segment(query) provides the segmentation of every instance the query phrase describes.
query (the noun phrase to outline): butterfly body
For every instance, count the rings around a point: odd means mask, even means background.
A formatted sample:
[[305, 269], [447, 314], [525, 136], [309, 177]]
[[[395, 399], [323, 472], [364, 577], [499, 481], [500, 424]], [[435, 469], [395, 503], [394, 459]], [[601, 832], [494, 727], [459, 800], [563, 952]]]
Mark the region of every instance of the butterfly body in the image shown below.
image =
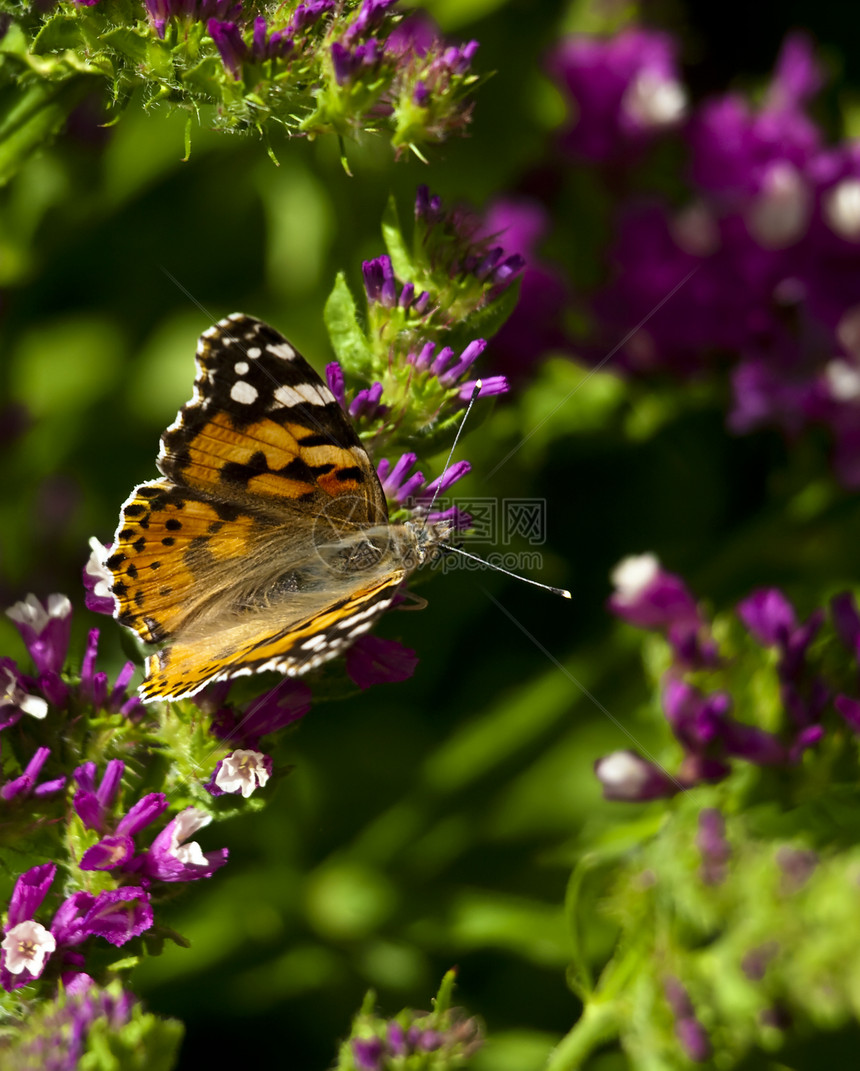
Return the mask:
[[125, 502], [107, 566], [112, 574], [116, 618], [148, 643], [164, 645], [147, 659], [147, 675], [140, 692], [145, 699], [186, 697], [212, 682], [271, 669], [295, 677], [340, 653], [374, 624], [396, 595], [407, 576], [436, 553], [450, 533], [450, 525], [412, 521], [391, 525], [379, 478], [351, 423], [326, 385], [294, 348], [269, 325], [236, 313], [202, 334], [198, 348], [194, 395], [162, 437], [158, 463], [162, 478], [137, 486]]

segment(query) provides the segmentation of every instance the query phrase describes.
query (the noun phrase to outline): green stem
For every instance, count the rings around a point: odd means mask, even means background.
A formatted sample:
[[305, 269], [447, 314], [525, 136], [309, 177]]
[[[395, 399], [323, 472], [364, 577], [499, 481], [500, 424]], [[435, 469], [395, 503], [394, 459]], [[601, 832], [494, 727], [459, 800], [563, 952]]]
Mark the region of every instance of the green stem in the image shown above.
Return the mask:
[[95, 83], [90, 76], [80, 76], [61, 82], [37, 81], [23, 88], [16, 86], [0, 99], [0, 186], [9, 181], [28, 157], [55, 135], [70, 113]]
[[573, 1071], [582, 1067], [587, 1059], [598, 1046], [618, 1036], [618, 1010], [614, 1004], [599, 1002], [587, 1004], [580, 1019], [552, 1052], [546, 1065], [545, 1071]]

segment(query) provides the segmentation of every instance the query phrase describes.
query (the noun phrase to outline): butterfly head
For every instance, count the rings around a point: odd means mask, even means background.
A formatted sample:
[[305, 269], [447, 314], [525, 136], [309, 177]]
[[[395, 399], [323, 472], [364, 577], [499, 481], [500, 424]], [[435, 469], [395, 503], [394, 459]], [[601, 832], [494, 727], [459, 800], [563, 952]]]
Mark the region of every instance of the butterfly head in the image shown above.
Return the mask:
[[408, 532], [416, 567], [421, 567], [426, 561], [431, 561], [440, 553], [441, 549], [451, 537], [456, 528], [455, 521], [447, 519], [435, 522], [431, 522], [419, 517], [405, 522], [403, 526]]

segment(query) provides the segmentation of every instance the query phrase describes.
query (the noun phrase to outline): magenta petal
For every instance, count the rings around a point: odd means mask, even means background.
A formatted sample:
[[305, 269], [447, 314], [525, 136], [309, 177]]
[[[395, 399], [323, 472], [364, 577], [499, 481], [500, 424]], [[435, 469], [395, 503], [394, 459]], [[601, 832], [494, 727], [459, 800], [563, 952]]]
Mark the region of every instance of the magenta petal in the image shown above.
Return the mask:
[[32, 918], [44, 899], [56, 873], [56, 864], [46, 863], [32, 868], [20, 875], [16, 882], [10, 901], [8, 912], [6, 929], [7, 931], [22, 922]]
[[147, 892], [141, 887], [122, 887], [118, 889], [100, 893], [83, 921], [83, 927], [87, 932], [101, 937], [118, 947], [147, 930], [153, 925], [153, 913]]
[[346, 669], [350, 677], [358, 687], [364, 690], [378, 683], [403, 681], [412, 676], [419, 661], [418, 657], [414, 651], [395, 641], [373, 636], [361, 636], [349, 650], [346, 657]]

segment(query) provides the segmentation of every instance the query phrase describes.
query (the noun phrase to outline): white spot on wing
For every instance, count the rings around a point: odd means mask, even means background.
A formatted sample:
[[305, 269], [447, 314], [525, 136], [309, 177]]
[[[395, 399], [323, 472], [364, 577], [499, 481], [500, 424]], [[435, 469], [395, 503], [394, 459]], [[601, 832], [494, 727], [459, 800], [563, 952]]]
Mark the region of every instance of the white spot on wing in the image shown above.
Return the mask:
[[[249, 370], [249, 364], [245, 361], [237, 361], [234, 365], [234, 371], [237, 375], [242, 376], [246, 374]], [[251, 355], [249, 352], [249, 356]]]
[[260, 348], [255, 346], [256, 347], [250, 347], [247, 351], [247, 356], [251, 359], [255, 360], [259, 358], [261, 354]]
[[268, 353], [285, 360], [291, 360], [295, 358], [296, 352], [292, 346], [286, 342], [275, 344], [269, 344], [266, 348]]
[[245, 380], [237, 380], [233, 385], [230, 392], [231, 398], [238, 403], [247, 405], [252, 403], [258, 398], [258, 390]]

